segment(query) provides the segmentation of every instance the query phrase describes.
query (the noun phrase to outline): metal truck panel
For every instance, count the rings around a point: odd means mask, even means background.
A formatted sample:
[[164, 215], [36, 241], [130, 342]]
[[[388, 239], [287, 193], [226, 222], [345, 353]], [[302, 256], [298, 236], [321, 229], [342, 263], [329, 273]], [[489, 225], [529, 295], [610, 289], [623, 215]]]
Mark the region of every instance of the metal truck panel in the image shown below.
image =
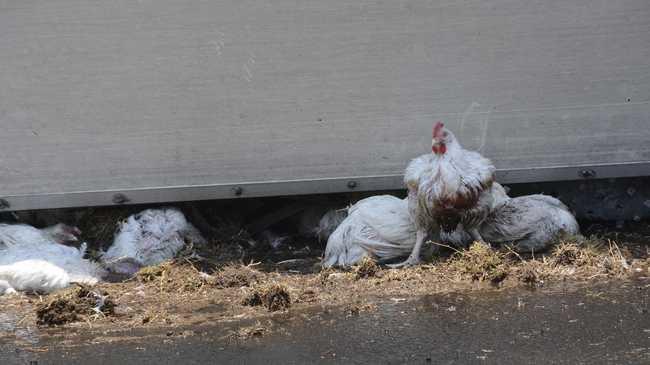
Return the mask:
[[21, 209], [346, 191], [400, 188], [402, 171], [409, 159], [429, 151], [431, 122], [443, 119], [467, 148], [477, 149], [495, 161], [501, 182], [545, 181], [597, 177], [650, 175], [650, 4], [647, 0], [569, 1], [486, 0], [482, 1], [234, 1], [144, 0], [140, 1], [0, 0], [0, 193], [7, 209]]

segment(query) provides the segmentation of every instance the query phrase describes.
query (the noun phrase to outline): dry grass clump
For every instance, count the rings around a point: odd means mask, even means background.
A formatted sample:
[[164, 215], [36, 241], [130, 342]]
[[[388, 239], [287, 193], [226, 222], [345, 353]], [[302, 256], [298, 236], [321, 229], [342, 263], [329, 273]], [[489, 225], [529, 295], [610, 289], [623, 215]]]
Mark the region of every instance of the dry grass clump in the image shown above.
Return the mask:
[[243, 299], [242, 304], [249, 306], [265, 306], [270, 312], [288, 309], [290, 307], [291, 303], [290, 295], [288, 290], [284, 285], [276, 283], [271, 283], [269, 284], [262, 284], [254, 287], [249, 295]]
[[492, 249], [488, 244], [481, 242], [475, 242], [466, 250], [456, 252], [448, 264], [450, 268], [464, 275], [470, 276], [472, 280], [485, 281], [489, 281], [497, 283], [505, 279], [508, 273], [508, 263], [506, 254]]
[[136, 278], [140, 281], [146, 283], [156, 281], [163, 277], [165, 273], [171, 269], [172, 264], [171, 260], [167, 262], [164, 262], [158, 265], [152, 266], [148, 266], [141, 269], [136, 273]]
[[232, 264], [223, 267], [217, 271], [214, 272], [212, 276], [211, 284], [219, 288], [241, 287], [250, 286], [260, 281], [262, 273], [254, 269], [249, 266]]
[[528, 285], [533, 286], [542, 285], [549, 276], [551, 267], [550, 269], [545, 261], [541, 261], [533, 259], [531, 260], [521, 261], [520, 263], [512, 268], [513, 274], [518, 280]]
[[206, 285], [210, 284], [211, 278], [208, 274], [201, 272], [188, 262], [167, 261], [157, 265], [143, 268], [136, 274], [136, 278], [141, 282], [157, 285], [161, 291], [170, 292], [178, 291], [193, 292], [200, 290]]
[[37, 324], [51, 326], [64, 324], [77, 321], [90, 319], [94, 316], [104, 316], [114, 314], [115, 303], [110, 298], [108, 293], [104, 291], [96, 290], [83, 286], [78, 286], [55, 295], [52, 299], [47, 302], [39, 304], [36, 308]]
[[561, 241], [554, 249], [551, 253], [551, 261], [556, 266], [568, 266], [573, 267], [586, 274], [596, 274], [623, 275], [629, 270], [629, 264], [627, 259], [616, 243], [610, 240], [602, 240], [596, 237], [588, 238], [571, 238]]
[[551, 258], [556, 265], [571, 266], [594, 266], [597, 262], [600, 256], [599, 248], [602, 246], [600, 242], [596, 240], [574, 239], [567, 239], [559, 242], [553, 249], [551, 253]]
[[511, 268], [518, 280], [530, 285], [542, 284], [545, 280], [571, 277], [580, 280], [589, 279], [599, 276], [624, 276], [629, 273], [629, 267], [628, 260], [615, 242], [608, 240], [602, 240], [596, 237], [585, 238], [581, 237], [570, 237], [560, 241], [548, 255], [524, 261], [519, 255], [520, 262]]
[[374, 260], [368, 257], [364, 257], [356, 266], [355, 264], [353, 271], [355, 274], [356, 279], [375, 277], [381, 270]]

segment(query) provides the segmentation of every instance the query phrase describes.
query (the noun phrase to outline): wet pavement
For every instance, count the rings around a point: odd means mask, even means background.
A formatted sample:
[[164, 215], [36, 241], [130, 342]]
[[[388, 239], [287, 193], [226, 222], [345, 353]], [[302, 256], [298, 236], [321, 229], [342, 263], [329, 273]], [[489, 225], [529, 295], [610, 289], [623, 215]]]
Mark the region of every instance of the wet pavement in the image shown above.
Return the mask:
[[434, 295], [417, 298], [386, 298], [378, 301], [373, 310], [359, 312], [333, 308], [318, 308], [308, 312], [293, 312], [272, 318], [272, 323], [261, 325], [271, 329], [265, 335], [244, 340], [226, 336], [226, 325], [203, 325], [187, 329], [122, 331], [117, 334], [89, 333], [78, 338], [66, 333], [66, 329], [46, 330], [21, 327], [18, 318], [7, 313], [0, 314], [0, 364], [178, 364], [225, 364], [229, 363], [266, 364], [343, 363], [498, 364], [650, 364], [650, 283], [648, 279], [580, 287], [558, 286], [551, 289], [513, 289]]

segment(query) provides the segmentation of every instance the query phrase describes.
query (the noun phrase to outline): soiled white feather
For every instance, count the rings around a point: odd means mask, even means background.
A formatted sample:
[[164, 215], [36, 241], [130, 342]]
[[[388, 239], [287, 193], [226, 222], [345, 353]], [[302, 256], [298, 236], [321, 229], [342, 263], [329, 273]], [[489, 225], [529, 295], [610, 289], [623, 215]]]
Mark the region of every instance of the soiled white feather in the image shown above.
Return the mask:
[[42, 260], [23, 260], [7, 265], [0, 265], [0, 289], [4, 288], [4, 293], [8, 294], [14, 291], [26, 291], [43, 293], [47, 293], [64, 288], [70, 285], [71, 279], [66, 271], [57, 266]]
[[[488, 242], [496, 244], [512, 244], [516, 250], [522, 252], [541, 251], [547, 248], [562, 234], [574, 235], [579, 234], [579, 226], [575, 218], [564, 204], [555, 198], [541, 194], [509, 198], [501, 186], [495, 183], [492, 190], [496, 204], [479, 229], [481, 236]], [[447, 239], [457, 244], [464, 245], [471, 243], [472, 239], [467, 232], [460, 230], [446, 236]]]
[[188, 222], [181, 211], [169, 207], [168, 209], [149, 209], [131, 216], [121, 224], [112, 246], [102, 255], [102, 259], [109, 267], [111, 262], [117, 262], [125, 258], [133, 259], [143, 266], [155, 265], [172, 258], [184, 247], [187, 239], [196, 245], [205, 243], [204, 239], [195, 227]]
[[314, 233], [318, 238], [320, 242], [326, 242], [331, 235], [345, 219], [348, 214], [348, 209], [334, 209], [325, 213], [320, 219], [317, 228], [315, 228]]
[[453, 200], [459, 195], [467, 196], [472, 194], [474, 190], [482, 190], [482, 186], [493, 179], [495, 168], [490, 161], [474, 151], [465, 150], [455, 142], [446, 154], [441, 156], [434, 154], [426, 154], [413, 159], [407, 166], [405, 171], [404, 182], [409, 189], [416, 190], [423, 190], [422, 184], [427, 184], [428, 195], [441, 199]]
[[488, 242], [501, 243], [512, 243], [516, 250], [522, 252], [541, 251], [547, 248], [562, 234], [574, 235], [579, 234], [579, 226], [575, 218], [561, 202], [553, 197], [542, 195], [530, 195], [511, 199], [497, 208], [481, 227], [481, 233]]
[[388, 195], [383, 195], [363, 199], [348, 209], [348, 215], [329, 237], [322, 265], [324, 267], [353, 265], [366, 256], [377, 259], [386, 260], [407, 255], [412, 250], [416, 236], [416, 229], [409, 213], [407, 201]]

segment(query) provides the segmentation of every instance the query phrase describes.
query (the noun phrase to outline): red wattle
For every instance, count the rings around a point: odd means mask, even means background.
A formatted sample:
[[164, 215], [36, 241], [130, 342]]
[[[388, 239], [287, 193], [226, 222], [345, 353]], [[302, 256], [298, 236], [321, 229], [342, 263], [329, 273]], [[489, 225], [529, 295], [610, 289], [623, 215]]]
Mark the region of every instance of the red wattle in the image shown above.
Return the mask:
[[438, 145], [432, 146], [432, 152], [440, 155], [446, 153], [446, 145], [444, 144], [440, 144]]

